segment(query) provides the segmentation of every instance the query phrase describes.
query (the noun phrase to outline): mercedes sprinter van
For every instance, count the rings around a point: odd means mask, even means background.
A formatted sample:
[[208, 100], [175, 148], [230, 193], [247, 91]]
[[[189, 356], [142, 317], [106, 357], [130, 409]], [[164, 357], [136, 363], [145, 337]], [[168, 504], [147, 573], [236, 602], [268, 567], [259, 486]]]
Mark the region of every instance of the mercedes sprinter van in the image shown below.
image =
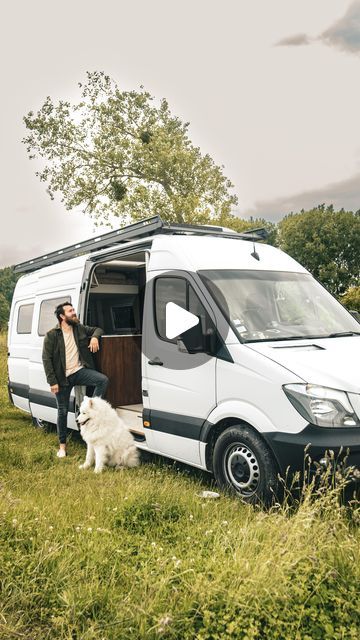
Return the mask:
[[[15, 266], [15, 271], [23, 273], [17, 282], [12, 301], [8, 335], [9, 395], [15, 406], [29, 413], [38, 424], [56, 423], [56, 401], [47, 383], [42, 362], [42, 346], [45, 333], [57, 323], [54, 311], [58, 303], [70, 301], [83, 324], [104, 328], [95, 365], [111, 379], [106, 397], [132, 431], [139, 448], [212, 472], [220, 486], [230, 488], [247, 501], [268, 500], [279, 475], [303, 468], [305, 449], [313, 464], [325, 464], [327, 451], [336, 456], [347, 451], [347, 463], [358, 478], [360, 465], [360, 324], [304, 267], [279, 249], [261, 242], [261, 232], [238, 233], [225, 228], [206, 225], [168, 224], [156, 216]], [[72, 391], [68, 427], [77, 430], [75, 418], [79, 405]]]

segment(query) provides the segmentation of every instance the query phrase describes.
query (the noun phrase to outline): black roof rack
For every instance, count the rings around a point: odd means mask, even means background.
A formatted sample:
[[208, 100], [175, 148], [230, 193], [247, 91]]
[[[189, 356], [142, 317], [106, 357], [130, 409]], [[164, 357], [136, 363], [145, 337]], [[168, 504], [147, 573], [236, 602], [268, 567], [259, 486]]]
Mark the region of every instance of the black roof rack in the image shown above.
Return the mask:
[[144, 237], [149, 237], [157, 233], [166, 234], [189, 234], [227, 237], [255, 241], [266, 239], [268, 234], [265, 228], [251, 230], [239, 233], [220, 226], [173, 223], [165, 222], [159, 215], [153, 216], [101, 235], [66, 247], [18, 264], [14, 268], [15, 273], [24, 273], [34, 271], [43, 267], [48, 266], [85, 254], [93, 252]]

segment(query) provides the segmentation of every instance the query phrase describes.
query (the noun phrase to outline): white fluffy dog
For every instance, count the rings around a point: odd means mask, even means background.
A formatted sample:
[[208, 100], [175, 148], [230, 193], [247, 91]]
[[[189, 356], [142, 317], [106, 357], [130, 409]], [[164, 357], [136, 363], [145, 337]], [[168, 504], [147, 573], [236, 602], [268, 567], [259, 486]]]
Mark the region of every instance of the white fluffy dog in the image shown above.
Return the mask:
[[87, 444], [87, 450], [85, 462], [79, 468], [88, 469], [95, 463], [95, 473], [101, 473], [106, 465], [117, 468], [134, 467], [139, 464], [139, 453], [131, 433], [118, 414], [107, 401], [99, 397], [89, 397], [85, 396], [81, 404], [77, 421], [82, 437]]

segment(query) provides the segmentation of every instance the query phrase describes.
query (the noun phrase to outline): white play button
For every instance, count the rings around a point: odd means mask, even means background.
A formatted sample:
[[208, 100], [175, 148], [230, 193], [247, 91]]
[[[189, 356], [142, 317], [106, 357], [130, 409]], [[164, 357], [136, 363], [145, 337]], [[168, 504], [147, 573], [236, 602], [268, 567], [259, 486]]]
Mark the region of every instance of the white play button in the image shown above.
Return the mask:
[[196, 325], [199, 321], [199, 318], [195, 315], [189, 312], [173, 302], [168, 302], [166, 305], [166, 336], [168, 339], [172, 339]]

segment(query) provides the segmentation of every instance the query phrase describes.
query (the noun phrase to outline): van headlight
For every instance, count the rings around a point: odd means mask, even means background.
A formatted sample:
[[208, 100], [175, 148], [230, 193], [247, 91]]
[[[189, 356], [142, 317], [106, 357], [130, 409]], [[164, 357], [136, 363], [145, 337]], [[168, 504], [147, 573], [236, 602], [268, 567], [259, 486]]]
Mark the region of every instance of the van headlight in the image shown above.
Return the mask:
[[284, 391], [290, 401], [303, 418], [309, 422], [318, 426], [325, 427], [347, 427], [360, 426], [359, 420], [354, 411], [346, 392], [330, 388], [308, 384], [289, 384], [283, 386]]

